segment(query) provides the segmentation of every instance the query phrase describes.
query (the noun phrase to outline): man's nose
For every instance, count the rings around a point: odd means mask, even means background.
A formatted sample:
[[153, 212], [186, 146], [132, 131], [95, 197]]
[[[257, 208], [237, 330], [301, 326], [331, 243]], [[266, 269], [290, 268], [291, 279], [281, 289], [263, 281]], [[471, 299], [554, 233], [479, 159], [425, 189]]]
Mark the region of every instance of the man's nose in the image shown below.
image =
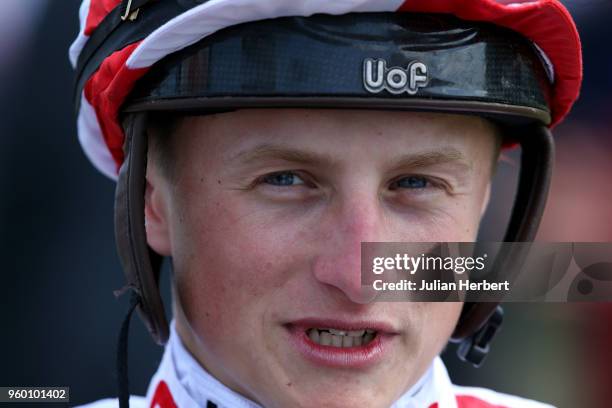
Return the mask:
[[370, 285], [362, 285], [361, 272], [361, 242], [387, 241], [390, 237], [385, 237], [384, 217], [377, 199], [361, 199], [355, 197], [338, 204], [329, 210], [321, 224], [321, 237], [326, 237], [321, 240], [318, 246], [320, 250], [312, 265], [313, 273], [316, 280], [328, 287], [333, 291], [355, 303], [362, 304], [370, 303], [375, 300], [377, 293]]

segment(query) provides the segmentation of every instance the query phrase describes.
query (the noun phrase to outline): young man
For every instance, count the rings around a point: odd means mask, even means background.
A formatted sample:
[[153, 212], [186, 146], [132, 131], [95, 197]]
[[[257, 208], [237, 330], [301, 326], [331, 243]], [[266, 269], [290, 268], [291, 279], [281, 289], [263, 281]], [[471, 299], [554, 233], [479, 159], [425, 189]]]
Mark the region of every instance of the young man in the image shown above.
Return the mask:
[[[550, 172], [551, 140], [546, 127], [561, 121], [578, 95], [581, 74], [579, 41], [574, 26], [565, 9], [556, 1], [435, 1], [418, 4], [384, 1], [309, 2], [232, 0], [190, 1], [90, 1], [81, 7], [82, 31], [70, 52], [76, 66], [80, 139], [88, 156], [107, 175], [118, 178], [116, 205], [117, 243], [133, 301], [156, 341], [167, 348], [145, 399], [132, 398], [133, 406], [312, 407], [536, 407], [542, 404], [485, 390], [453, 386], [438, 355], [449, 339], [463, 342], [462, 357], [479, 364], [500, 319], [494, 304], [378, 302], [376, 292], [361, 286], [360, 249], [361, 242], [435, 242], [474, 241], [489, 197], [491, 175], [501, 144], [521, 143], [524, 151], [522, 181], [506, 241], [524, 241], [533, 238], [543, 206]], [[173, 322], [168, 326], [157, 287], [161, 257], [171, 257], [173, 273]], [[120, 405], [128, 403], [124, 366], [120, 363]], [[123, 326], [120, 354], [125, 347], [127, 324]], [[117, 400], [105, 400], [96, 404], [114, 406]]]

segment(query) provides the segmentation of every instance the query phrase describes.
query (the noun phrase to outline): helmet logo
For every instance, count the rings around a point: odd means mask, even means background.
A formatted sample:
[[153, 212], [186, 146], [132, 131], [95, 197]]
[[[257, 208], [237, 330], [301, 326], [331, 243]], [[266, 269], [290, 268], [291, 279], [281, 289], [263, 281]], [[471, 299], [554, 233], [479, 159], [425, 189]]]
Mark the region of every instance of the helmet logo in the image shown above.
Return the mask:
[[413, 95], [417, 93], [418, 89], [426, 86], [428, 81], [428, 76], [427, 67], [424, 63], [417, 61], [411, 62], [406, 69], [399, 67], [395, 67], [387, 68], [386, 60], [380, 59], [376, 59], [368, 58], [364, 60], [363, 69], [363, 81], [365, 89], [371, 93], [378, 93], [385, 90], [393, 94], [400, 94], [404, 92]]

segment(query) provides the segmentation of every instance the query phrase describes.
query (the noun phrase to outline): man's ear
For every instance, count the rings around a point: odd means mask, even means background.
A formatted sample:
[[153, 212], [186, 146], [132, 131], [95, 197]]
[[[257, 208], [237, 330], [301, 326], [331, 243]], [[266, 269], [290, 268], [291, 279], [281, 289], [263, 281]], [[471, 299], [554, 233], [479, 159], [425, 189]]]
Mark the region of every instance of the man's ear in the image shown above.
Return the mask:
[[157, 253], [163, 256], [171, 256], [172, 250], [169, 225], [170, 221], [169, 217], [170, 211], [169, 212], [168, 192], [156, 166], [149, 161], [146, 173], [145, 210], [145, 227], [148, 245]]

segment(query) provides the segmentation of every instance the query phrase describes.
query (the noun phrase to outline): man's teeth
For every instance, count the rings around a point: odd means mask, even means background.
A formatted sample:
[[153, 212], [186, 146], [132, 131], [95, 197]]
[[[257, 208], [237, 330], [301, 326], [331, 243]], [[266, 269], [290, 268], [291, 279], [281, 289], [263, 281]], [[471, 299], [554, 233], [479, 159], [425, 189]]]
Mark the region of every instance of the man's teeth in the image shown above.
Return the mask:
[[332, 329], [320, 329], [312, 328], [307, 331], [309, 338], [315, 343], [326, 346], [343, 347], [352, 347], [366, 345], [376, 336], [375, 330], [367, 329], [348, 331]]

